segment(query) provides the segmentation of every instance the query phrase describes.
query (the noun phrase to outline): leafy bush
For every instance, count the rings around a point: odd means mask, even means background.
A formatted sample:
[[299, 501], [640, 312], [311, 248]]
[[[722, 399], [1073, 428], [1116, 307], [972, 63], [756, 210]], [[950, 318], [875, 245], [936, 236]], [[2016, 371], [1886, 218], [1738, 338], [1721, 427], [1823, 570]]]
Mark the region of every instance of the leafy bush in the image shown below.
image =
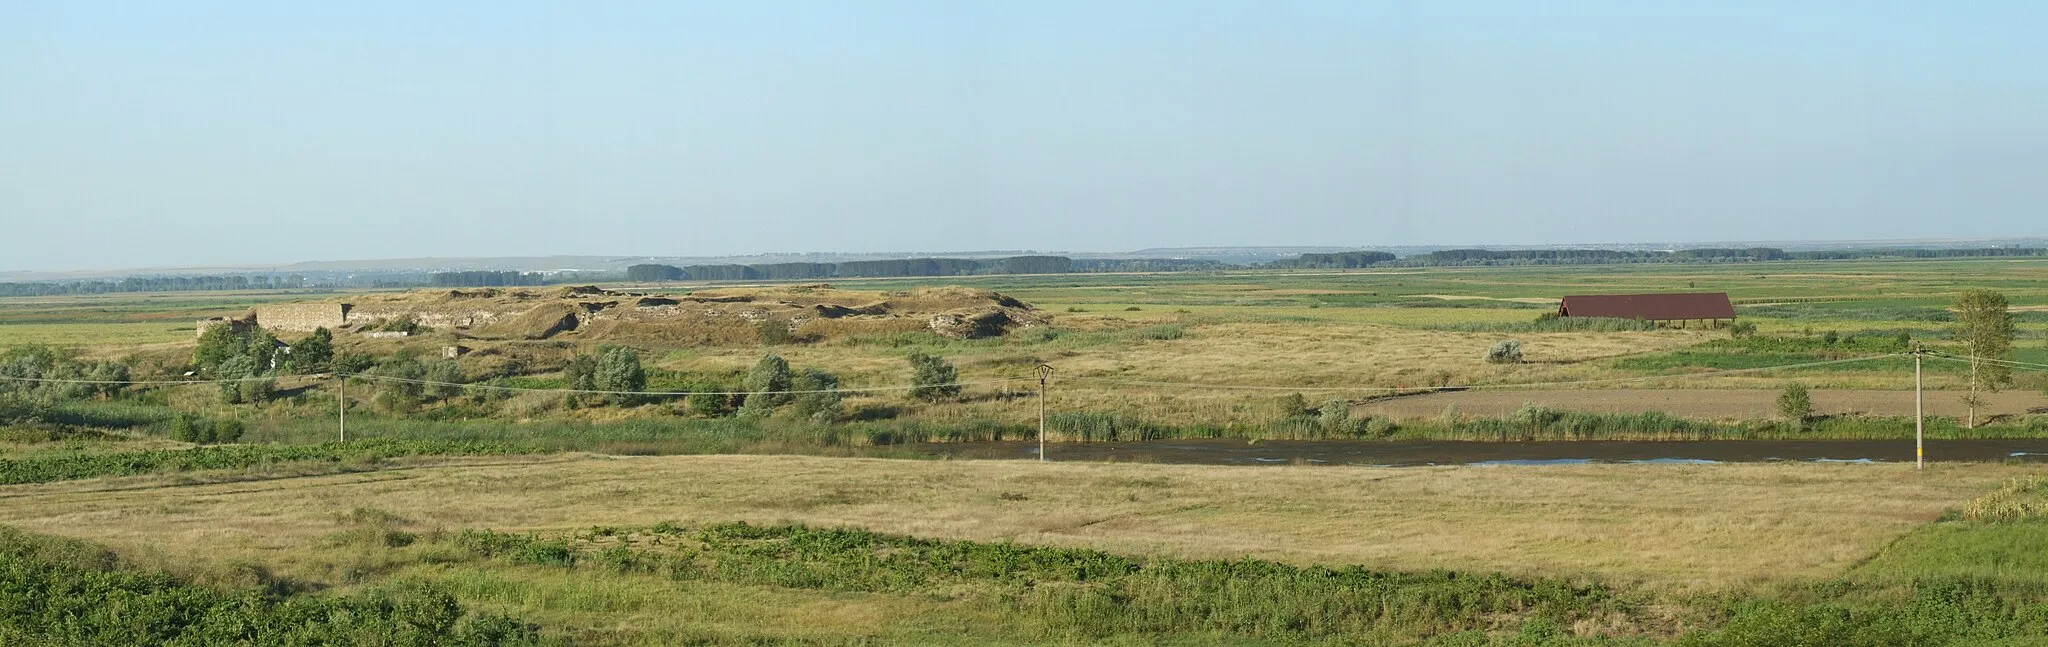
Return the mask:
[[[641, 364], [637, 350], [621, 347], [612, 347], [602, 350], [592, 373], [592, 382], [596, 390], [617, 392], [636, 393], [646, 391], [647, 375]], [[616, 402], [627, 403], [634, 397], [614, 395], [610, 398]]]
[[790, 322], [786, 320], [770, 318], [760, 321], [757, 325], [758, 337], [763, 345], [768, 346], [785, 345], [791, 343], [793, 339], [793, 335], [790, 329]]
[[244, 424], [234, 419], [208, 420], [197, 416], [181, 415], [174, 418], [171, 423], [170, 434], [174, 440], [199, 444], [232, 443], [239, 441], [244, 432]]
[[1754, 322], [1746, 321], [1738, 321], [1730, 325], [1729, 332], [1731, 338], [1742, 338], [1755, 337], [1758, 328]]
[[772, 353], [763, 356], [749, 371], [745, 378], [744, 387], [748, 394], [742, 403], [741, 414], [753, 417], [766, 417], [776, 408], [789, 401], [791, 395], [785, 392], [792, 390], [793, 380], [790, 367], [786, 360]]
[[932, 401], [956, 397], [961, 393], [962, 387], [958, 383], [957, 370], [953, 364], [941, 358], [914, 351], [907, 358], [913, 369], [913, 388], [908, 392], [911, 398]]
[[383, 645], [394, 647], [445, 645], [484, 647], [542, 644], [534, 628], [502, 617], [466, 613], [451, 594], [424, 584], [402, 584], [349, 595], [329, 596], [296, 595], [274, 586], [267, 590], [222, 591], [186, 583], [163, 572], [125, 568], [114, 554], [81, 542], [32, 535], [0, 527], [0, 644], [75, 645], [243, 645], [252, 647], [318, 645]]
[[829, 373], [815, 369], [805, 369], [792, 381], [793, 390], [806, 392], [794, 394], [792, 405], [797, 416], [819, 422], [831, 422], [839, 419], [844, 414], [839, 391], [839, 378]]
[[1515, 364], [1522, 363], [1523, 359], [1522, 343], [1517, 340], [1507, 339], [1495, 344], [1485, 355], [1485, 362], [1495, 364]]
[[685, 407], [694, 414], [706, 417], [721, 417], [733, 412], [732, 397], [723, 393], [734, 390], [723, 385], [713, 384], [697, 384], [689, 387], [690, 394], [685, 398]]
[[392, 411], [408, 411], [425, 399], [427, 393], [426, 386], [422, 383], [427, 377], [426, 367], [416, 359], [409, 356], [399, 356], [391, 359], [376, 369], [374, 375], [387, 379], [377, 380], [378, 396]]
[[1814, 410], [1810, 394], [1803, 384], [1795, 382], [1786, 385], [1776, 399], [1776, 406], [1779, 414], [1796, 427], [1803, 425], [1805, 421], [1813, 416]]
[[450, 359], [442, 359], [427, 364], [423, 380], [435, 383], [425, 386], [425, 395], [437, 399], [447, 399], [463, 394], [463, 386], [468, 380], [459, 362]]
[[318, 327], [310, 335], [291, 346], [290, 358], [292, 366], [299, 371], [314, 371], [327, 367], [334, 358], [331, 331], [324, 327]]

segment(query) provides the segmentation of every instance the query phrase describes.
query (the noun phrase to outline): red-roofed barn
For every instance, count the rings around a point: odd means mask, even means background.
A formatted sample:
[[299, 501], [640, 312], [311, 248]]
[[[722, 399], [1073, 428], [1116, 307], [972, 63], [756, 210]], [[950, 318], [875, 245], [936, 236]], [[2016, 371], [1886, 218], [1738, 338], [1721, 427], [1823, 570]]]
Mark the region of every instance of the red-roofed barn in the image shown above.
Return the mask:
[[1673, 321], [1682, 322], [1696, 320], [1718, 326], [1722, 320], [1733, 321], [1736, 317], [1732, 303], [1726, 293], [1680, 293], [1666, 294], [1577, 295], [1563, 297], [1557, 314], [1563, 317], [1604, 317], [1668, 322]]

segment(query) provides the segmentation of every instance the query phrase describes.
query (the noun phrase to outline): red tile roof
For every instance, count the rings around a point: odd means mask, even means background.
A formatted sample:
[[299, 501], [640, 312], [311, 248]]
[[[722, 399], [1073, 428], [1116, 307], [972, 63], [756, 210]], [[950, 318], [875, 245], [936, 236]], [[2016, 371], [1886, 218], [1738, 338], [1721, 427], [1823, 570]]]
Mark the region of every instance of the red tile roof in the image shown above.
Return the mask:
[[1651, 320], [1734, 319], [1736, 315], [1727, 293], [1687, 293], [1673, 294], [1576, 295], [1563, 297], [1558, 314], [1569, 317], [1606, 317]]

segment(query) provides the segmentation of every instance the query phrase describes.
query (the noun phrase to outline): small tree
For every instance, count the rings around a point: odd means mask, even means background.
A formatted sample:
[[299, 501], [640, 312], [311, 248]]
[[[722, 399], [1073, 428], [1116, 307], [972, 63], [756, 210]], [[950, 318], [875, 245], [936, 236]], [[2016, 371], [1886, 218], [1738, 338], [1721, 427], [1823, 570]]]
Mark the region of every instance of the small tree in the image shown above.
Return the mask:
[[1350, 402], [1340, 399], [1332, 399], [1325, 402], [1319, 407], [1317, 421], [1318, 425], [1325, 433], [1334, 435], [1349, 434], [1354, 431], [1350, 412]]
[[1505, 339], [1496, 344], [1486, 353], [1485, 362], [1496, 364], [1517, 364], [1523, 361], [1522, 343], [1517, 340], [1513, 339]]
[[793, 380], [789, 364], [782, 358], [772, 353], [763, 356], [745, 377], [744, 388], [748, 393], [742, 405], [741, 414], [751, 416], [766, 416], [776, 408], [789, 401]]
[[1309, 417], [1311, 412], [1306, 399], [1301, 393], [1292, 393], [1281, 398], [1279, 403], [1282, 419], [1293, 419]]
[[1776, 402], [1779, 414], [1793, 425], [1795, 429], [1802, 427], [1805, 421], [1812, 417], [1814, 411], [1809, 392], [1802, 384], [1794, 382], [1786, 385], [1779, 395]]
[[821, 422], [831, 422], [840, 418], [843, 412], [838, 378], [830, 373], [815, 369], [805, 369], [793, 379], [793, 390], [802, 392], [795, 395], [791, 405], [798, 416]]
[[278, 367], [278, 358], [279, 342], [276, 337], [266, 331], [258, 329], [248, 334], [245, 353], [255, 361], [259, 371], [267, 373]]
[[772, 317], [763, 320], [757, 324], [758, 335], [762, 344], [767, 346], [784, 345], [790, 343], [793, 338], [788, 320], [773, 318]]
[[247, 394], [244, 390], [244, 380], [258, 376], [259, 372], [255, 360], [247, 355], [233, 355], [221, 362], [215, 369], [216, 378], [224, 381], [219, 383], [220, 393], [222, 401], [228, 404], [237, 404], [248, 402]]
[[215, 368], [233, 356], [246, 354], [248, 343], [246, 331], [238, 331], [234, 325], [222, 323], [211, 327], [200, 334], [194, 353], [194, 365], [203, 371]]
[[276, 384], [275, 379], [265, 379], [248, 379], [239, 383], [241, 394], [240, 398], [243, 403], [258, 404], [269, 401], [276, 395]]
[[244, 424], [238, 420], [232, 419], [215, 420], [211, 425], [206, 442], [213, 443], [237, 443], [244, 433]]
[[[636, 351], [629, 348], [613, 347], [602, 350], [593, 370], [592, 381], [597, 390], [633, 393], [645, 391], [647, 378]], [[615, 395], [610, 398], [616, 402], [626, 403], [636, 396], [625, 396]]]
[[685, 399], [685, 405], [692, 413], [707, 417], [722, 417], [732, 412], [732, 396], [723, 393], [730, 390], [725, 386], [713, 384], [700, 384], [690, 387], [691, 394]]
[[436, 399], [448, 399], [460, 395], [467, 380], [463, 370], [456, 360], [444, 359], [430, 363], [426, 368], [424, 380], [435, 383], [426, 385], [425, 394]]
[[103, 399], [109, 399], [118, 394], [124, 386], [122, 383], [131, 379], [131, 371], [127, 363], [112, 361], [95, 362], [86, 377], [97, 383], [89, 385], [93, 393]]
[[333, 358], [333, 340], [332, 333], [324, 327], [318, 327], [307, 337], [292, 345], [290, 356], [294, 369], [303, 372], [320, 370], [327, 367]]
[[577, 355], [570, 360], [563, 370], [566, 379], [572, 389], [588, 391], [597, 389], [595, 376], [598, 362], [596, 357], [587, 355]]
[[367, 354], [352, 352], [343, 352], [335, 355], [332, 361], [332, 368], [337, 372], [354, 375], [370, 370], [375, 364], [375, 360]]
[[172, 421], [170, 435], [176, 441], [195, 443], [203, 442], [209, 435], [207, 427], [207, 421], [186, 415], [178, 415]]
[[2000, 386], [2010, 381], [2010, 367], [1982, 359], [2004, 359], [2010, 352], [2015, 330], [2014, 322], [2005, 295], [1989, 290], [1973, 290], [1962, 294], [1955, 307], [1959, 338], [1966, 344], [1971, 359], [1970, 395], [1964, 401], [1970, 407], [1966, 427], [1975, 428], [1977, 408], [1983, 404], [1978, 394], [1980, 389], [1996, 392]]
[[919, 352], [914, 352], [907, 358], [913, 369], [913, 389], [909, 392], [911, 398], [932, 401], [959, 396], [963, 387], [958, 383], [957, 370], [954, 365], [944, 359]]
[[385, 378], [378, 381], [378, 397], [382, 399], [391, 410], [398, 411], [409, 410], [423, 400], [426, 392], [425, 387], [421, 382], [426, 378], [427, 371], [424, 365], [416, 359], [409, 357], [398, 357], [376, 369], [376, 375]]

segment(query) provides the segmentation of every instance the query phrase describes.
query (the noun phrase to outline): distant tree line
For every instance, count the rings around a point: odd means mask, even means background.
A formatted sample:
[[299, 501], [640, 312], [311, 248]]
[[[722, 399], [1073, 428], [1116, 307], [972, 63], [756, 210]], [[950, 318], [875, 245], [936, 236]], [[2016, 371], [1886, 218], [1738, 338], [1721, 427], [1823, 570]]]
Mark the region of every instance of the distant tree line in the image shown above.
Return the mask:
[[207, 291], [290, 289], [307, 287], [304, 276], [236, 275], [206, 275], [201, 276], [147, 277], [130, 277], [115, 281], [102, 281], [0, 283], [0, 296], [39, 296], [144, 292]]
[[1462, 249], [1442, 250], [1399, 258], [1390, 253], [1371, 251], [1304, 254], [1300, 257], [1266, 264], [1271, 268], [1357, 268], [1379, 266], [1510, 265], [1611, 264], [1618, 263], [1698, 263], [1909, 258], [2030, 257], [2048, 255], [2048, 248], [1917, 249], [1873, 249], [1790, 251], [1778, 248], [1753, 247], [1749, 248], [1700, 248], [1676, 250], [1542, 249], [1497, 250], [1483, 249]]
[[1057, 274], [1077, 271], [1075, 260], [1060, 256], [1018, 256], [995, 259], [917, 258], [833, 263], [785, 263], [746, 265], [733, 264], [677, 266], [654, 264], [633, 265], [627, 269], [627, 279], [635, 281], [703, 280], [716, 281], [946, 276], [998, 274]]
[[435, 287], [486, 287], [531, 286], [544, 285], [548, 283], [548, 276], [541, 273], [529, 273], [513, 271], [463, 271], [455, 272], [434, 273], [430, 277], [430, 286]]
[[1398, 260], [1394, 254], [1376, 251], [1355, 251], [1334, 253], [1306, 253], [1295, 259], [1277, 261], [1270, 263], [1268, 267], [1281, 268], [1361, 268]]
[[1443, 250], [1400, 259], [1399, 265], [1536, 264], [1658, 263], [1783, 261], [1788, 260], [1848, 260], [1852, 259], [2021, 257], [2043, 256], [2048, 249], [2038, 248], [1910, 249], [1868, 249], [1789, 251], [1778, 248], [1753, 247], [1749, 248], [1699, 248], [1670, 251], [1650, 250], [1553, 249], [1515, 250], [1487, 250], [1475, 249]]

